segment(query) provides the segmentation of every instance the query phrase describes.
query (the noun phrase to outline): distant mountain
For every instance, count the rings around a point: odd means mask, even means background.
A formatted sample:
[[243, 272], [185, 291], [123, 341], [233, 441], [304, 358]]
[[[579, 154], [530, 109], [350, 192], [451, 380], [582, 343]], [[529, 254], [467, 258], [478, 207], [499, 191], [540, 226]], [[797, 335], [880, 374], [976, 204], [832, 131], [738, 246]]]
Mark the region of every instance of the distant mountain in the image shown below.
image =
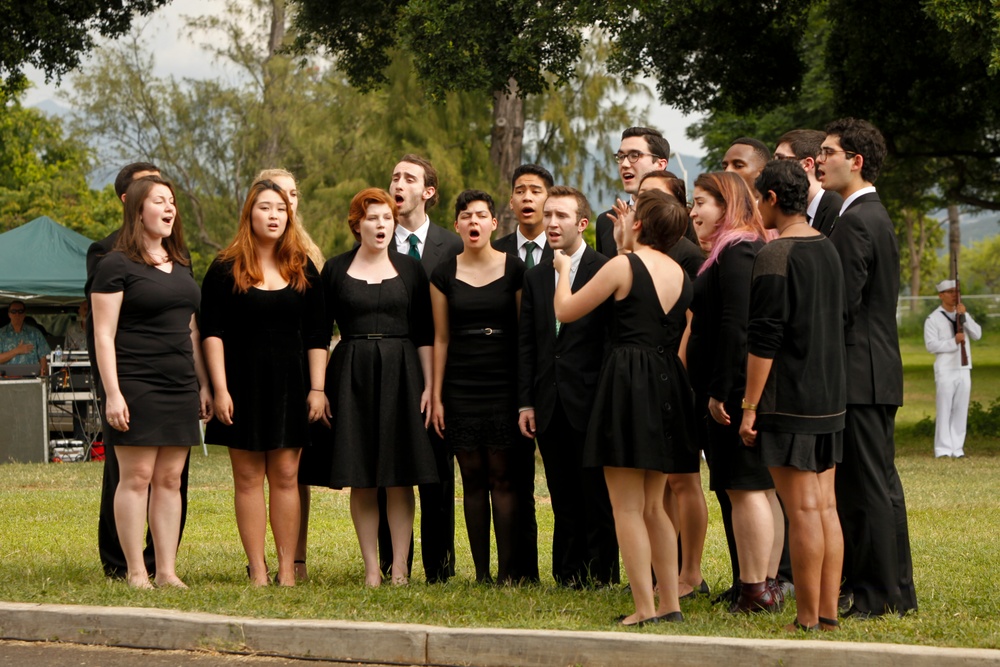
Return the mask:
[[69, 116], [71, 112], [70, 108], [62, 105], [54, 100], [50, 99], [47, 99], [31, 106], [49, 115], [61, 118], [65, 118]]
[[963, 215], [960, 222], [961, 240], [963, 246], [968, 247], [974, 243], [995, 236], [1000, 230], [1000, 212], [994, 211], [985, 211], [977, 214]]

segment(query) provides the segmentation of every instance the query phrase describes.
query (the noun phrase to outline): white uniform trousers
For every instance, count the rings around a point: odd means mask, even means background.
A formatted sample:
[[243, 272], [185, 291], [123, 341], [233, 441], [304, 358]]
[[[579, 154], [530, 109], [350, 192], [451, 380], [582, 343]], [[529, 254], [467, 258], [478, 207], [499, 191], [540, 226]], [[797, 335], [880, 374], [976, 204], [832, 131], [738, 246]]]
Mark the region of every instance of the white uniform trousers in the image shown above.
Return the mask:
[[935, 457], [949, 456], [954, 457], [964, 456], [964, 441], [966, 436], [967, 420], [971, 388], [971, 373], [969, 368], [940, 370], [935, 373], [936, 389], [936, 408], [937, 412], [934, 449]]

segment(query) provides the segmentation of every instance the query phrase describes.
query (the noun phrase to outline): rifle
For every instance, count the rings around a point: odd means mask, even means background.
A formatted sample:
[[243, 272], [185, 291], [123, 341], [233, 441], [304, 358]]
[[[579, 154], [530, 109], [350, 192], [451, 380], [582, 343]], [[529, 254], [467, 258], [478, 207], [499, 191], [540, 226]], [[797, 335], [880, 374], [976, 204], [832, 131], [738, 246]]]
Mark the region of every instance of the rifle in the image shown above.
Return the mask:
[[[961, 301], [961, 294], [958, 270], [958, 259], [956, 255], [953, 259], [953, 271], [955, 283], [956, 297], [956, 335], [960, 333], [964, 335], [964, 314], [960, 313]], [[960, 345], [960, 354], [961, 364], [963, 367], [968, 365], [968, 356], [966, 347], [964, 341]]]

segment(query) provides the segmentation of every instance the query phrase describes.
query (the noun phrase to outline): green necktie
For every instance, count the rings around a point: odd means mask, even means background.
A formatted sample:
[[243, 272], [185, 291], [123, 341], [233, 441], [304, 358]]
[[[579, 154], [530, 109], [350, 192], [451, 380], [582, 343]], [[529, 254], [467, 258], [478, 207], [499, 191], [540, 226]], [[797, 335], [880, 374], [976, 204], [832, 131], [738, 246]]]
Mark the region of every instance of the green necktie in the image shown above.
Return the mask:
[[529, 269], [535, 267], [535, 261], [533, 253], [534, 250], [540, 246], [533, 241], [529, 241], [524, 244], [525, 252], [525, 266]]
[[418, 250], [419, 239], [416, 234], [411, 233], [407, 239], [410, 247], [407, 255], [415, 259], [420, 260], [421, 258], [420, 254]]

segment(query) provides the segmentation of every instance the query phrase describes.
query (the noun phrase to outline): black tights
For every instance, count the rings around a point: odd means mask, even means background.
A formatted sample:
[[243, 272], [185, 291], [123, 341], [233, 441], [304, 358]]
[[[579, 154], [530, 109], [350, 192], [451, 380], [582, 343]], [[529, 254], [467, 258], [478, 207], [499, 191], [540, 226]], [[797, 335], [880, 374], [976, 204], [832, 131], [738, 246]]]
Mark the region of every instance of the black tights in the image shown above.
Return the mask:
[[486, 447], [481, 447], [474, 450], [456, 450], [456, 459], [459, 464], [464, 490], [464, 514], [478, 582], [490, 582], [490, 524], [491, 506], [498, 553], [498, 581], [505, 583], [511, 580], [511, 570], [514, 555], [515, 523], [518, 508], [517, 498], [512, 485], [509, 450], [492, 450]]

